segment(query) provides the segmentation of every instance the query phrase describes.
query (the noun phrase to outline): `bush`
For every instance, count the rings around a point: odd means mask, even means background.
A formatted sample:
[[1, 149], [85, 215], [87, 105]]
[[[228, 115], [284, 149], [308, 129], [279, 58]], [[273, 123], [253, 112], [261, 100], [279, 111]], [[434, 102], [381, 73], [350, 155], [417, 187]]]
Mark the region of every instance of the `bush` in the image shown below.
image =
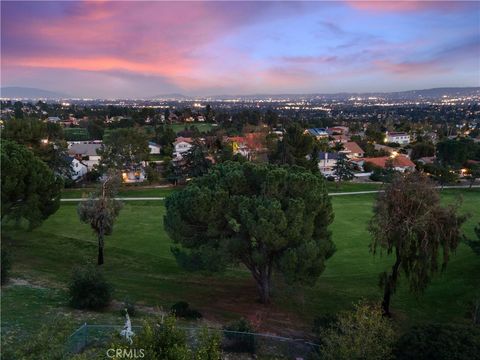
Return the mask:
[[344, 312], [339, 314], [336, 321], [328, 328], [320, 331], [320, 338], [321, 344], [319, 358], [323, 360], [349, 360], [353, 359], [386, 360], [392, 358], [392, 351], [395, 339], [395, 334], [389, 319], [383, 317], [381, 307], [377, 305], [371, 305], [365, 302], [356, 303], [354, 311]]
[[195, 350], [194, 359], [197, 360], [219, 360], [222, 358], [222, 354], [220, 346], [221, 342], [221, 336], [219, 332], [210, 330], [203, 328], [200, 333], [198, 337], [198, 345]]
[[429, 324], [420, 326], [414, 327], [399, 339], [395, 347], [395, 355], [397, 360], [412, 359], [421, 360], [425, 359], [446, 360], [467, 360], [478, 359], [480, 355], [480, 328], [472, 326], [455, 325], [445, 324]]
[[175, 315], [177, 317], [179, 317], [187, 319], [198, 319], [202, 317], [202, 315], [199, 311], [190, 308], [188, 303], [183, 301], [182, 301], [175, 303], [171, 308], [171, 313]]
[[170, 315], [161, 319], [151, 319], [144, 321], [142, 329], [132, 337], [133, 343], [129, 344], [117, 331], [113, 336], [113, 340], [107, 345], [106, 349], [124, 349], [126, 350], [143, 349], [144, 355], [143, 359], [154, 360], [184, 360], [192, 358], [192, 353], [187, 344], [187, 339], [185, 331], [177, 327], [175, 316]]
[[1, 285], [3, 285], [7, 283], [9, 277], [9, 273], [11, 266], [11, 264], [10, 257], [6, 250], [2, 249], [1, 252]]
[[248, 352], [254, 355], [255, 351], [255, 337], [251, 333], [255, 332], [253, 327], [246, 318], [242, 318], [224, 327], [225, 333], [224, 331], [225, 340], [223, 346], [224, 350], [231, 352]]
[[77, 309], [86, 309], [99, 310], [108, 306], [111, 300], [112, 294], [112, 287], [105, 279], [100, 269], [92, 264], [87, 265], [82, 267], [78, 267], [74, 269], [69, 287], [70, 302], [71, 306]]

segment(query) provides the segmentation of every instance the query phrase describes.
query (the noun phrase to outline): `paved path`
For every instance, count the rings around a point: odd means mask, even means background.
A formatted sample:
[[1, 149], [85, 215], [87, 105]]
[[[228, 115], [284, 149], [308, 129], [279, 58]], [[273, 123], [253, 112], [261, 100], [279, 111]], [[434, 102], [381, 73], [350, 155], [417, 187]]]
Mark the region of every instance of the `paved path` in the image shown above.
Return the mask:
[[[165, 200], [165, 197], [119, 197], [115, 200], [128, 201], [158, 201]], [[329, 193], [330, 196], [341, 196], [352, 195], [371, 194], [376, 193], [383, 192], [383, 190], [371, 190], [367, 191], [343, 192]], [[61, 199], [60, 202], [76, 202], [88, 200], [85, 198], [72, 198], [70, 199]], [[459, 189], [463, 188], [467, 189], [471, 186], [456, 185], [458, 186], [446, 186], [442, 189]], [[471, 188], [480, 188], [480, 185], [475, 185]], [[440, 189], [442, 187], [436, 187]]]

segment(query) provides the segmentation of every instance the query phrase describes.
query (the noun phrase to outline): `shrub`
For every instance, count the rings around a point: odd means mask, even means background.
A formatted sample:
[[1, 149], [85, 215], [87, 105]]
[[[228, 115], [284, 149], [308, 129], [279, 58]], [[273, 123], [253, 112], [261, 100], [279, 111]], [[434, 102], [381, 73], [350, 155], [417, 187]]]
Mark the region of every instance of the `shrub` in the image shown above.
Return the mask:
[[182, 301], [175, 303], [171, 308], [171, 313], [173, 314], [177, 317], [179, 317], [187, 319], [198, 319], [202, 317], [202, 315], [199, 311], [190, 308], [188, 303], [184, 301]]
[[11, 263], [9, 254], [6, 250], [2, 249], [1, 250], [1, 285], [3, 285], [7, 283], [9, 276], [9, 272], [11, 267]]
[[110, 302], [112, 294], [112, 287], [105, 279], [100, 269], [92, 264], [87, 265], [82, 267], [78, 267], [74, 269], [69, 287], [70, 302], [71, 306], [77, 309], [88, 309], [97, 310], [105, 308]]
[[203, 328], [199, 334], [198, 339], [199, 343], [195, 350], [194, 360], [219, 360], [222, 358], [222, 354], [220, 346], [221, 342], [221, 336], [219, 332], [210, 330]]
[[414, 327], [399, 339], [395, 347], [396, 360], [412, 359], [421, 360], [425, 359], [446, 360], [465, 360], [478, 359], [480, 352], [480, 328], [472, 326], [455, 325], [447, 324], [428, 324]]
[[254, 329], [247, 319], [242, 318], [224, 327], [225, 333], [224, 331], [225, 340], [223, 346], [224, 350], [231, 352], [248, 352], [254, 355], [255, 351], [255, 338], [253, 334]]
[[151, 319], [144, 321], [141, 331], [135, 334], [132, 338], [132, 344], [130, 344], [116, 332], [113, 336], [113, 339], [106, 348], [123, 349], [127, 350], [143, 349], [144, 354], [143, 358], [150, 360], [190, 360], [192, 357], [192, 352], [187, 345], [187, 339], [185, 331], [177, 327], [176, 320], [173, 314], [161, 319]]
[[395, 339], [393, 329], [388, 319], [383, 317], [381, 307], [375, 304], [375, 306], [362, 302], [355, 305], [355, 310], [339, 314], [337, 320], [334, 324], [320, 332], [320, 340], [321, 342], [319, 358], [323, 360], [345, 360], [358, 359], [381, 360], [391, 359], [393, 346]]

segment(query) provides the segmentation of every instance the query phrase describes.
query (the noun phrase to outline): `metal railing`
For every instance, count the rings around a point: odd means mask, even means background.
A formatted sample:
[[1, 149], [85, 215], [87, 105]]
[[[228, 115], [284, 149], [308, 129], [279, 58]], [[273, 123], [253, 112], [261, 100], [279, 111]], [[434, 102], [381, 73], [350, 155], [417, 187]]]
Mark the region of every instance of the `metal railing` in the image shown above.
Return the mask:
[[[216, 331], [221, 335], [221, 344], [223, 353], [244, 353], [255, 354], [258, 356], [281, 356], [288, 359], [305, 358], [318, 352], [319, 345], [304, 339], [297, 339], [267, 334], [243, 332], [225, 330], [213, 328], [207, 330]], [[119, 334], [123, 327], [122, 325], [92, 325], [85, 323], [69, 336], [66, 346], [66, 351], [71, 354], [80, 353], [85, 350], [93, 348], [101, 349], [106, 345], [113, 335]], [[184, 331], [189, 345], [195, 347], [198, 341], [198, 335], [202, 328], [198, 327], [186, 327], [178, 326], [178, 328]], [[132, 330], [137, 334], [141, 334], [142, 326], [132, 326]]]

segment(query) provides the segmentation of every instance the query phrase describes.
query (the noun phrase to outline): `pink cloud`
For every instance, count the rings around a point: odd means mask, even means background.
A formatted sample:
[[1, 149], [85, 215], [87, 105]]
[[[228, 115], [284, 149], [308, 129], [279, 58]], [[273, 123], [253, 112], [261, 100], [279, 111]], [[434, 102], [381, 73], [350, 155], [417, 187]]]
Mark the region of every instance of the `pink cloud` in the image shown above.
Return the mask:
[[428, 10], [448, 11], [464, 9], [466, 7], [470, 5], [467, 1], [445, 1], [413, 0], [375, 0], [371, 1], [355, 0], [347, 0], [346, 2], [351, 6], [359, 10], [378, 12], [404, 12]]
[[401, 76], [416, 75], [423, 75], [427, 73], [443, 73], [448, 72], [452, 69], [442, 66], [435, 61], [413, 62], [405, 62], [397, 63], [387, 60], [378, 60], [373, 62], [376, 67], [388, 73]]

